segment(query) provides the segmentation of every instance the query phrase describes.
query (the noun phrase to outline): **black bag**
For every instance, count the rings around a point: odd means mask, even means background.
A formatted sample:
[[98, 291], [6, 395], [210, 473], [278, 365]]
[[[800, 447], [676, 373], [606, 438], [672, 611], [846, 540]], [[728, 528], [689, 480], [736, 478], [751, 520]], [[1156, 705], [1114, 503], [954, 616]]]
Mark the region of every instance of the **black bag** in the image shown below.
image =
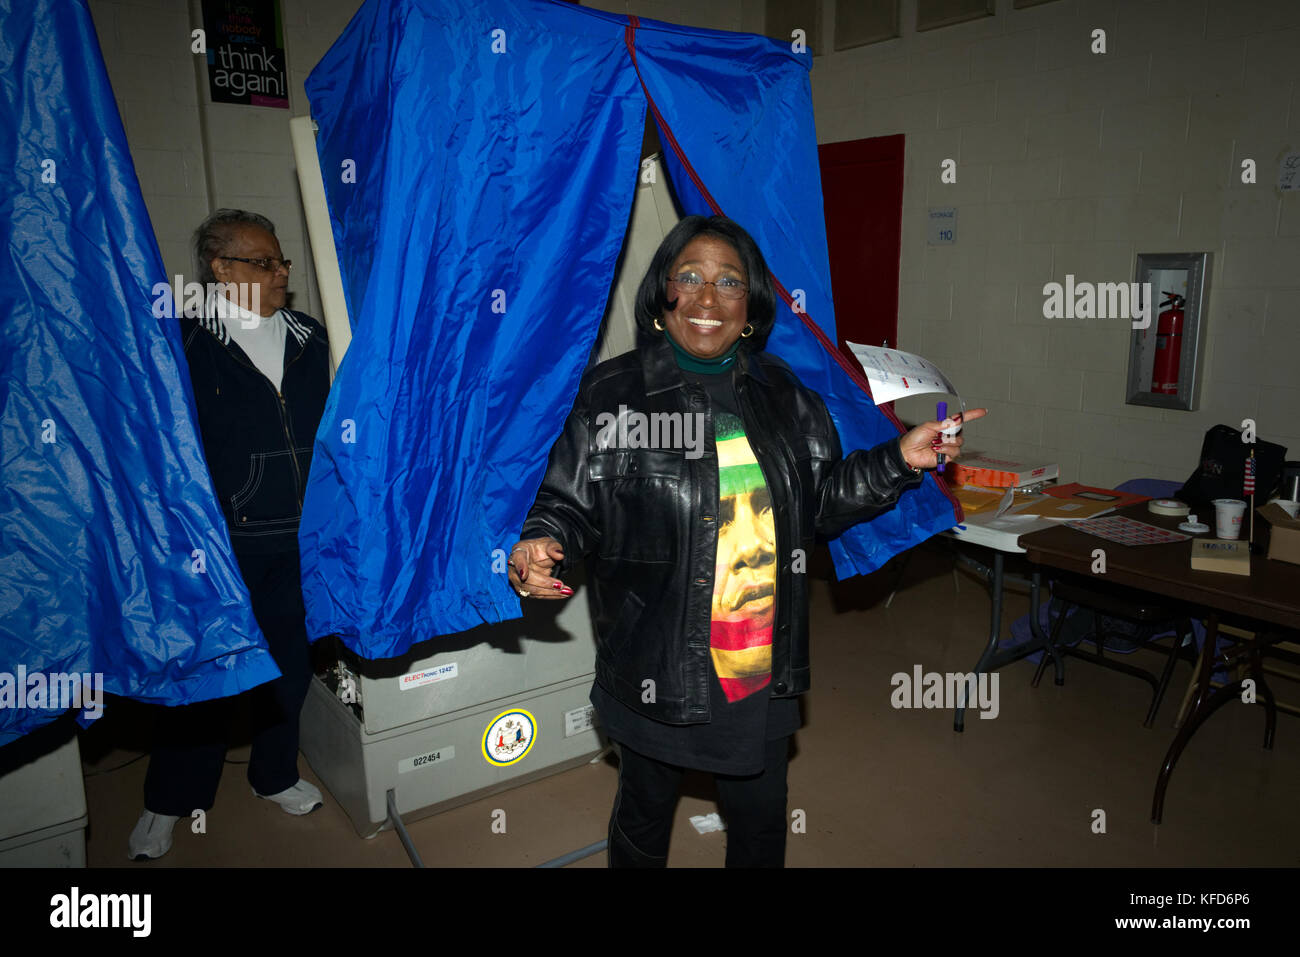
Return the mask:
[[1256, 467], [1255, 497], [1261, 506], [1271, 497], [1279, 484], [1287, 449], [1277, 444], [1258, 440], [1253, 445], [1242, 442], [1242, 432], [1222, 423], [1208, 430], [1204, 439], [1197, 468], [1175, 497], [1186, 503], [1198, 514], [1212, 514], [1212, 499], [1221, 498], [1242, 499], [1245, 464], [1253, 448], [1255, 453]]

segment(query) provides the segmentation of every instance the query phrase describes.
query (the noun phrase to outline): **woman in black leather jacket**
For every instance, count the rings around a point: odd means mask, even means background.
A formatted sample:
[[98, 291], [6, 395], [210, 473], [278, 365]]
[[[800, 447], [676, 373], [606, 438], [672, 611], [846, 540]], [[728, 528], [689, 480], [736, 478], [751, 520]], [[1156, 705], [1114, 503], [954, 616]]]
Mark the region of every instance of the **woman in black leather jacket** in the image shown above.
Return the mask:
[[638, 349], [588, 370], [510, 560], [510, 581], [521, 597], [566, 598], [574, 593], [559, 578], [565, 562], [589, 557], [597, 639], [596, 680], [591, 697], [607, 735], [620, 746], [620, 782], [608, 833], [610, 866], [664, 866], [681, 775], [688, 768], [714, 772], [728, 829], [727, 866], [782, 866], [785, 846], [786, 765], [789, 737], [800, 726], [796, 696], [809, 688], [806, 560], [818, 534], [829, 537], [888, 508], [936, 462], [936, 452], [955, 458], [963, 439], [940, 435], [956, 423], [927, 422], [895, 440], [842, 457], [837, 431], [819, 395], [803, 387], [786, 364], [761, 350], [775, 319], [775, 297], [770, 275], [754, 239], [730, 219], [693, 216], [682, 220], [661, 243], [637, 295]]

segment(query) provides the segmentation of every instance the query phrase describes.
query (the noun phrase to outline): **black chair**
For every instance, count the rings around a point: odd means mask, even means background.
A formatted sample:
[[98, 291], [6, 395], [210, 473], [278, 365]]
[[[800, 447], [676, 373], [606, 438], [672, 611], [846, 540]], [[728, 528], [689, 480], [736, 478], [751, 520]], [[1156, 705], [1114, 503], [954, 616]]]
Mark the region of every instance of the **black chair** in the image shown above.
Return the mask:
[[[1100, 586], [1094, 579], [1057, 578], [1052, 584], [1052, 598], [1065, 604], [1053, 623], [1049, 639], [1059, 654], [1080, 658], [1109, 669], [1143, 679], [1152, 686], [1153, 693], [1144, 726], [1151, 727], [1171, 679], [1177, 659], [1184, 658], [1195, 668], [1196, 654], [1191, 619], [1182, 607], [1157, 604], [1145, 593], [1110, 585]], [[1174, 629], [1164, 668], [1158, 678], [1151, 672], [1105, 655], [1107, 640], [1119, 639], [1144, 645], [1159, 645], [1156, 636], [1170, 628]], [[1061, 647], [1061, 636], [1070, 605], [1078, 606], [1080, 613], [1091, 613], [1092, 629], [1085, 635], [1094, 641], [1097, 651], [1092, 653], [1079, 647]], [[1135, 633], [1103, 629], [1101, 619], [1102, 615], [1134, 623], [1139, 626]], [[1044, 654], [1037, 668], [1031, 685], [1037, 687], [1050, 657]]]

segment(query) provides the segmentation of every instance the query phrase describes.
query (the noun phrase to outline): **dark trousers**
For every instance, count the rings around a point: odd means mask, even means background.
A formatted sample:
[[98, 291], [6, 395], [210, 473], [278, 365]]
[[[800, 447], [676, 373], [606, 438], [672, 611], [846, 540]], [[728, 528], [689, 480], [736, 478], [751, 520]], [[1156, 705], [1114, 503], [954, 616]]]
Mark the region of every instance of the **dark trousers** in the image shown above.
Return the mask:
[[[610, 867], [666, 867], [669, 843], [682, 775], [685, 769], [654, 760], [620, 744], [619, 785], [609, 827], [608, 858]], [[786, 816], [789, 737], [766, 742], [764, 771], [757, 775], [742, 777], [715, 775], [721, 813], [727, 825], [726, 867], [783, 867], [788, 822]]]
[[156, 813], [187, 817], [195, 810], [213, 807], [227, 748], [226, 729], [235, 702], [251, 707], [253, 736], [247, 779], [260, 794], [274, 794], [291, 787], [299, 781], [298, 765], [299, 717], [311, 679], [310, 655], [301, 590], [298, 552], [265, 555], [236, 555], [245, 582], [250, 592], [254, 616], [265, 637], [282, 676], [233, 698], [224, 698], [171, 708], [157, 708], [155, 743], [145, 781], [145, 808]]

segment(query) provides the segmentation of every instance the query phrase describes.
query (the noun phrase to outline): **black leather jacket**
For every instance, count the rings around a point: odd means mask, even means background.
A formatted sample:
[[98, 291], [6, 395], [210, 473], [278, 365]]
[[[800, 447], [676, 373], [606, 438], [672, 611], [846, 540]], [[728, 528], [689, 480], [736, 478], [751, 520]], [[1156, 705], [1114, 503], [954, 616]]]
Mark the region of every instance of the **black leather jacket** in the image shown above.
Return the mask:
[[[523, 527], [522, 539], [553, 537], [564, 547], [566, 566], [588, 555], [597, 640], [596, 680], [625, 705], [649, 717], [678, 725], [709, 721], [711, 605], [718, 534], [719, 490], [718, 461], [707, 397], [702, 389], [688, 385], [678, 370], [669, 344], [661, 338], [587, 370], [563, 433], [552, 448], [544, 480]], [[918, 485], [922, 478], [904, 463], [897, 439], [842, 457], [838, 433], [820, 396], [801, 385], [786, 363], [766, 353], [750, 355], [740, 351], [732, 375], [747, 438], [760, 465], [771, 496], [777, 543], [777, 584], [772, 640], [772, 696], [794, 696], [809, 688], [808, 583], [805, 569], [817, 534], [830, 537], [889, 508], [905, 489]], [[704, 413], [704, 454], [692, 459], [685, 449], [621, 448], [611, 446], [597, 423], [601, 413], [619, 414], [620, 406], [645, 413]], [[654, 681], [653, 702], [645, 692], [647, 678]]]
[[280, 393], [231, 338], [220, 318], [181, 318], [182, 339], [192, 381], [204, 454], [236, 553], [244, 554], [284, 553], [298, 550], [297, 534], [315, 437], [330, 387], [328, 346], [324, 328], [308, 315], [285, 309], [287, 330], [284, 369]]

